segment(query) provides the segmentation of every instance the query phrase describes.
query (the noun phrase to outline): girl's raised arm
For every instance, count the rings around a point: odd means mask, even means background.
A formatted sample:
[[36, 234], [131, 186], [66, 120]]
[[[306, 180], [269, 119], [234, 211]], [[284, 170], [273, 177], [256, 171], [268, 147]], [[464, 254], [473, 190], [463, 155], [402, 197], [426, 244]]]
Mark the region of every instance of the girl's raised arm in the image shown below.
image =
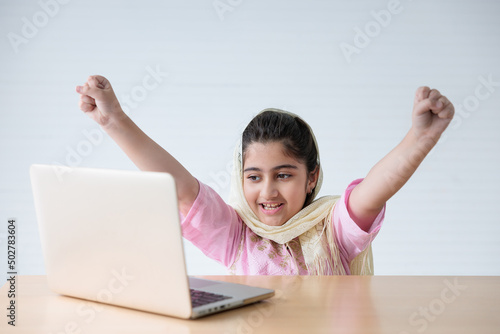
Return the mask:
[[439, 139], [441, 135], [452, 120], [454, 113], [454, 108], [451, 102], [437, 90], [426, 87], [420, 87], [416, 92], [412, 117], [412, 127], [400, 144], [390, 152], [373, 167], [363, 181], [352, 190], [348, 202], [349, 211], [361, 229], [367, 231], [378, 214], [385, 204], [408, 180]]
[[171, 155], [142, 131], [123, 111], [108, 80], [101, 76], [96, 75], [89, 77], [86, 83], [82, 86], [77, 86], [76, 90], [80, 95], [80, 109], [100, 125], [105, 132], [114, 140], [140, 170], [145, 171], [166, 172], [172, 174], [176, 182], [177, 192], [180, 212], [186, 216], [199, 191], [199, 185], [196, 179]]

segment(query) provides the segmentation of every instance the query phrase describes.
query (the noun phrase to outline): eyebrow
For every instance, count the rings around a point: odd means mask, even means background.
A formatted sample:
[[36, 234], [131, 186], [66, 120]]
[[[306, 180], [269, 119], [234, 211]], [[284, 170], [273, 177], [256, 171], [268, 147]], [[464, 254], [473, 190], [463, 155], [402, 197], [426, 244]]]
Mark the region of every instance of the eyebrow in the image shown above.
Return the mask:
[[[293, 169], [298, 169], [298, 167], [294, 165], [288, 164], [284, 164], [272, 168], [273, 171], [286, 168]], [[256, 171], [260, 172], [263, 171], [259, 168], [255, 167], [251, 167], [247, 168], [243, 171], [244, 173], [250, 171]]]

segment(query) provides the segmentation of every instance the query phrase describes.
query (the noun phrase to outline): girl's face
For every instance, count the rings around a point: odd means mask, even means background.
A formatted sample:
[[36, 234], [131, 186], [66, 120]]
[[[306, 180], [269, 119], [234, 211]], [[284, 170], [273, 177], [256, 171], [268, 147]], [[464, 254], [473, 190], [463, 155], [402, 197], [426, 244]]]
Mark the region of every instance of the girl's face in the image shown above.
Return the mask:
[[254, 142], [247, 147], [243, 164], [243, 189], [245, 197], [250, 207], [262, 223], [272, 226], [280, 226], [302, 209], [307, 195], [315, 187], [318, 176], [318, 171], [309, 174], [305, 164], [291, 157], [284, 154], [285, 148], [281, 142], [258, 143]]

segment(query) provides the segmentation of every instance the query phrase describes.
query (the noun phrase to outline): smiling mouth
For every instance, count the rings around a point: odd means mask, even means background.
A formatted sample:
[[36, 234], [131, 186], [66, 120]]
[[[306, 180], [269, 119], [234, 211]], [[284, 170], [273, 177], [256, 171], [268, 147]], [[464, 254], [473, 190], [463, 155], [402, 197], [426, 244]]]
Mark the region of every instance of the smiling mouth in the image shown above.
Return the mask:
[[276, 209], [282, 206], [283, 204], [284, 203], [276, 204], [267, 204], [261, 203], [263, 204], [260, 204], [264, 210], [269, 211], [275, 210]]

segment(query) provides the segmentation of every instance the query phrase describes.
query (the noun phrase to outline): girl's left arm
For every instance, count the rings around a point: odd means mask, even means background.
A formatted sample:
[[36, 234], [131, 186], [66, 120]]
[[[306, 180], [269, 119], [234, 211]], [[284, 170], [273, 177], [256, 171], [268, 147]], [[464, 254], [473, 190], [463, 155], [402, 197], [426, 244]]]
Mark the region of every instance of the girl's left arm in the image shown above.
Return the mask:
[[453, 118], [454, 108], [451, 102], [437, 90], [426, 87], [420, 87], [416, 92], [412, 117], [412, 127], [402, 141], [370, 170], [365, 179], [352, 190], [348, 200], [348, 209], [354, 220], [362, 230], [367, 231], [388, 200], [404, 185], [437, 142], [442, 134]]

